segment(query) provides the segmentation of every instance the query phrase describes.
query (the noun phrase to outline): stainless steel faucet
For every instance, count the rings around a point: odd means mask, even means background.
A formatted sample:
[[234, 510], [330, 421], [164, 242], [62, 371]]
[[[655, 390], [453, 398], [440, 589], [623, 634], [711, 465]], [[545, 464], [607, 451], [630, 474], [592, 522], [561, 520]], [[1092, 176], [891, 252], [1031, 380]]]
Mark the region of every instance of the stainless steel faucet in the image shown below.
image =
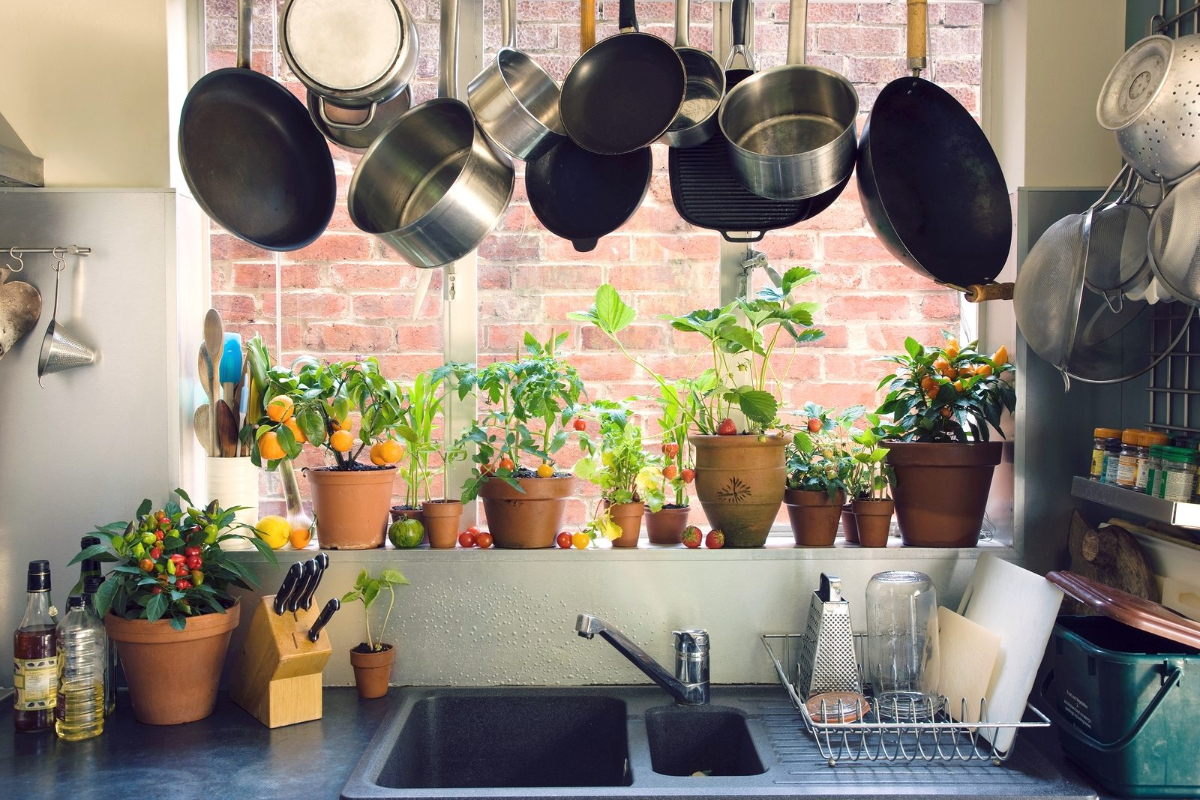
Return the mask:
[[674, 697], [677, 703], [685, 705], [703, 705], [709, 702], [709, 640], [708, 631], [701, 629], [674, 630], [675, 658], [675, 672], [674, 676], [637, 645], [609, 623], [592, 614], [585, 613], [578, 616], [576, 626], [577, 634], [590, 640], [598, 633], [656, 683]]

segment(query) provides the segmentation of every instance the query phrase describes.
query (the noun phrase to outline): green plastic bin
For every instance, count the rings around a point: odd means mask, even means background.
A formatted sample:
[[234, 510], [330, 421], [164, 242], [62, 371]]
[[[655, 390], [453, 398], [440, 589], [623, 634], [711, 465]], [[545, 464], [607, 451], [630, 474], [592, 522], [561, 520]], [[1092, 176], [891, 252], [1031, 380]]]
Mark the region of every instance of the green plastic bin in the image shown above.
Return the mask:
[[1066, 755], [1103, 788], [1127, 797], [1200, 798], [1200, 651], [1104, 617], [1065, 617], [1060, 617], [1053, 631], [1053, 671], [1047, 679], [1046, 696], [1054, 699], [1061, 745]]

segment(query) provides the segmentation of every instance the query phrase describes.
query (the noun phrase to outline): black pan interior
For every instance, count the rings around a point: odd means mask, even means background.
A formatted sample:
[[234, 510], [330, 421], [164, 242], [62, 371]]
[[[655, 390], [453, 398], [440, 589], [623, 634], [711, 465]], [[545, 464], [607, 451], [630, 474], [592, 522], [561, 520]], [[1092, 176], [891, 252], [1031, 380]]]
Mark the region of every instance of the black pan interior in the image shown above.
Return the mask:
[[934, 83], [918, 78], [906, 78], [888, 83], [876, 100], [870, 115], [868, 145], [878, 196], [897, 238], [932, 279], [961, 286], [993, 280], [1004, 266], [1012, 239], [1012, 214], [1006, 183], [993, 149], [977, 123], [955, 98]]
[[331, 218], [336, 197], [336, 182], [328, 144], [313, 125], [304, 106], [285, 88], [269, 77], [246, 69], [215, 70], [199, 80], [186, 98], [181, 115], [179, 135], [180, 157], [185, 177], [198, 203], [216, 222], [236, 236], [265, 249], [287, 251], [306, 246], [323, 233]]
[[557, 144], [543, 156], [527, 164], [525, 179], [531, 209], [545, 228], [557, 236], [573, 241], [577, 250], [584, 252], [594, 249], [599, 238], [617, 229], [631, 217], [640, 205], [648, 189], [652, 166], [652, 157], [649, 147], [619, 155], [602, 155], [590, 152], [567, 139]]

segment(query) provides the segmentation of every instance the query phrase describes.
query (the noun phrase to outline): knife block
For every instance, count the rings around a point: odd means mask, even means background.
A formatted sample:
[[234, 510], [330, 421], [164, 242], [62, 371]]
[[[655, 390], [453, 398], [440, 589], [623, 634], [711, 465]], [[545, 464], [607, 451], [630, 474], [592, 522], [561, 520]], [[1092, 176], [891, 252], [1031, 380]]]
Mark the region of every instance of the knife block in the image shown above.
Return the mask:
[[332, 647], [327, 633], [322, 629], [315, 643], [309, 641], [307, 633], [319, 615], [318, 607], [275, 615], [273, 607], [274, 595], [261, 598], [253, 616], [240, 656], [231, 676], [230, 689], [231, 699], [270, 729], [317, 719], [322, 717], [322, 672], [332, 653]]

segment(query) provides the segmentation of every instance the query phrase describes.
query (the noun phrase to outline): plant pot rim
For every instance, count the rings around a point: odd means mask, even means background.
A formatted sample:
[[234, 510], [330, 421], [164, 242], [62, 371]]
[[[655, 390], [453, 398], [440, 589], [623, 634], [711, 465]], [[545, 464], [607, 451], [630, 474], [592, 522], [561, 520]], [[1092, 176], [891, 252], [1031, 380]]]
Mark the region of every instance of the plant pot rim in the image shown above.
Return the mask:
[[886, 442], [888, 449], [887, 462], [893, 466], [907, 466], [911, 465], [926, 466], [960, 467], [979, 466], [994, 466], [1000, 463], [1003, 452], [1004, 441], [991, 441], [987, 442]]
[[356, 653], [360, 655], [379, 655], [390, 651], [394, 649], [394, 645], [390, 643], [380, 643], [381, 649], [379, 650], [372, 650], [362, 651], [357, 649], [363, 645], [367, 645], [367, 642], [360, 642], [359, 645], [348, 649], [352, 653]]
[[136, 643], [164, 643], [220, 636], [237, 627], [240, 618], [241, 604], [239, 599], [222, 614], [214, 612], [187, 618], [182, 632], [170, 626], [170, 618], [165, 617], [152, 622], [145, 619], [126, 619], [111, 612], [105, 615], [104, 623], [108, 635], [115, 640]]
[[[823, 505], [836, 506], [840, 508], [846, 503], [846, 495], [844, 491], [840, 490], [831, 499], [826, 491], [822, 490], [790, 489], [785, 489], [784, 503], [788, 504], [789, 500], [796, 501], [806, 500], [818, 494], [826, 500], [822, 503], [817, 503], [803, 502], [802, 504], [813, 506], [818, 505]], [[800, 504], [800, 502], [794, 502], [790, 504]]]
[[361, 465], [361, 468], [355, 469], [342, 469], [335, 466], [303, 467], [302, 470], [306, 473], [311, 472], [341, 474], [362, 474], [383, 473], [388, 471], [397, 469], [396, 465], [390, 464], [380, 466], [376, 465]]
[[647, 507], [644, 513], [651, 515], [663, 513], [690, 513], [690, 504], [688, 505], [673, 507], [662, 506], [658, 511], [652, 511]]
[[495, 499], [504, 500], [536, 500], [561, 499], [571, 496], [574, 490], [576, 477], [572, 475], [546, 478], [539, 477], [513, 478], [525, 491], [515, 489], [503, 479], [494, 476], [486, 479], [480, 487], [479, 496], [485, 500]]
[[[708, 434], [689, 434], [689, 441], [694, 445], [702, 445], [716, 447], [753, 447], [768, 448], [781, 447], [786, 444], [786, 440], [781, 434], [772, 433], [770, 434], [738, 434], [730, 435]], [[760, 441], [760, 436], [765, 436], [765, 441]]]
[[444, 498], [440, 499], [431, 499], [422, 501], [422, 506], [429, 504], [448, 505], [455, 504], [462, 505], [462, 501], [448, 498]]

